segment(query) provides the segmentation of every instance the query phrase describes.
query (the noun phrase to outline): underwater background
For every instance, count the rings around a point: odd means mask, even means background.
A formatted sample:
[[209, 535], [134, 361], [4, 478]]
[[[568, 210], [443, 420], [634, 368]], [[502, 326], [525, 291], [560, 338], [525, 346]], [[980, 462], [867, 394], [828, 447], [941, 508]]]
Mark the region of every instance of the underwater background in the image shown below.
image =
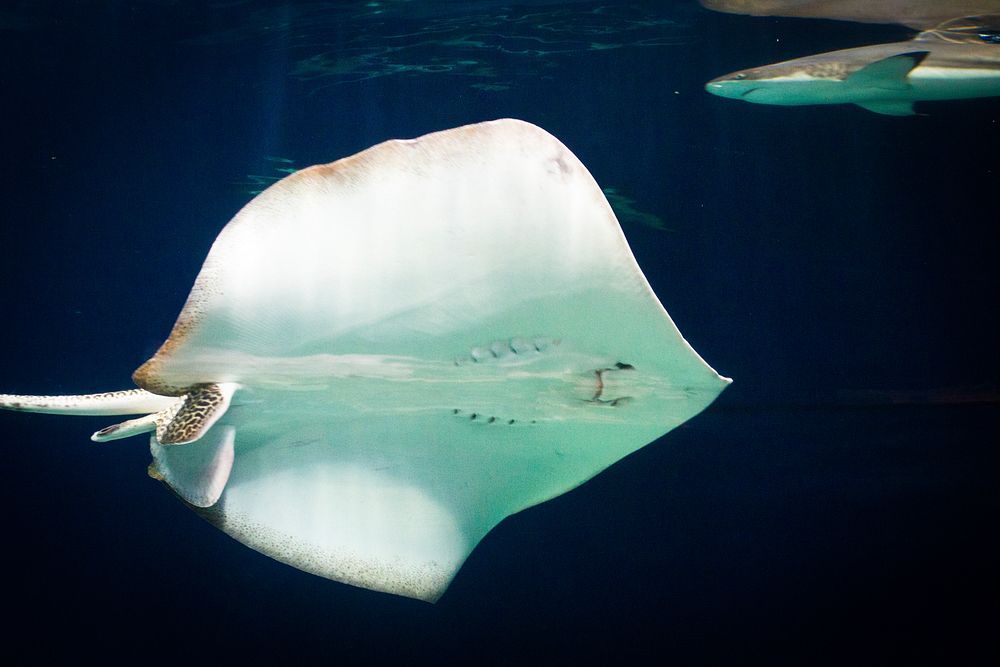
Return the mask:
[[218, 231], [252, 195], [294, 169], [337, 159], [380, 142], [505, 116], [534, 122], [558, 137], [587, 165], [615, 208], [639, 265], [688, 342], [734, 384], [704, 413], [562, 497], [506, 519], [481, 542], [437, 605], [357, 589], [299, 572], [242, 546], [197, 517], [145, 474], [150, 455], [145, 437], [97, 446], [87, 438], [109, 420], [0, 413], [4, 516], [2, 656], [38, 660], [61, 655], [137, 661], [407, 662], [422, 659], [484, 663], [541, 660], [725, 662], [781, 659], [805, 663], [971, 658], [992, 644], [997, 618], [997, 487], [1000, 402], [997, 307], [1000, 98], [918, 104], [918, 117], [884, 117], [853, 106], [781, 107], [747, 104], [708, 95], [703, 83], [726, 72], [824, 51], [908, 39], [914, 31], [898, 26], [727, 15], [679, 2], [172, 2], [5, 2], [0, 9], [0, 59], [3, 222], [0, 228], [0, 391], [46, 394], [92, 392], [131, 387], [130, 375], [164, 340]]

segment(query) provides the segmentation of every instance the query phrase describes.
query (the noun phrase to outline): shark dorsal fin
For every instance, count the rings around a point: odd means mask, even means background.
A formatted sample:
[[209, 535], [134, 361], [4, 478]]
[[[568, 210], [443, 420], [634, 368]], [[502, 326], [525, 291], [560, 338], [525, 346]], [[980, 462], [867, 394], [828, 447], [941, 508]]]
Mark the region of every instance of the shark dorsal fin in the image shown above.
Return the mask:
[[875, 88], [885, 90], [906, 90], [910, 85], [905, 77], [924, 60], [930, 51], [913, 51], [892, 56], [874, 62], [854, 72], [845, 79], [847, 83], [868, 88]]

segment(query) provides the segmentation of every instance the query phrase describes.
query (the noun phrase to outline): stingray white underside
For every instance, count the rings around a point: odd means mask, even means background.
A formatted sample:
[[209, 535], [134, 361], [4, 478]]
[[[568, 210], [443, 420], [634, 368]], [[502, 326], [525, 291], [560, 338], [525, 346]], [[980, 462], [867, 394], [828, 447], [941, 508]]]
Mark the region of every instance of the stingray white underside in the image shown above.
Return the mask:
[[477, 542], [504, 517], [572, 489], [623, 456], [663, 434], [706, 406], [720, 389], [695, 372], [677, 370], [674, 382], [642, 368], [616, 368], [614, 357], [573, 353], [569, 339], [545, 347], [478, 361], [346, 358], [316, 356], [303, 360], [306, 381], [294, 388], [265, 384], [240, 390], [230, 410], [203, 440], [184, 446], [161, 446], [152, 437], [152, 453], [161, 472], [195, 459], [189, 475], [170, 480], [180, 495], [197, 506], [204, 487], [204, 462], [217, 449], [216, 434], [235, 434], [235, 460], [221, 499], [201, 514], [238, 540], [300, 569], [343, 582], [429, 600], [438, 598]]
[[503, 120], [444, 131], [409, 141], [390, 141], [335, 163], [306, 169], [279, 182], [250, 202], [218, 236], [168, 342], [134, 374], [138, 385], [155, 394], [178, 396], [204, 386], [226, 386], [233, 403], [191, 444], [163, 445], [152, 435], [153, 471], [216, 526], [254, 549], [306, 571], [355, 585], [427, 600], [437, 600], [478, 541], [504, 517], [565, 492], [704, 409], [727, 384], [686, 343], [648, 285], [602, 192], [584, 166], [557, 139], [529, 123]]

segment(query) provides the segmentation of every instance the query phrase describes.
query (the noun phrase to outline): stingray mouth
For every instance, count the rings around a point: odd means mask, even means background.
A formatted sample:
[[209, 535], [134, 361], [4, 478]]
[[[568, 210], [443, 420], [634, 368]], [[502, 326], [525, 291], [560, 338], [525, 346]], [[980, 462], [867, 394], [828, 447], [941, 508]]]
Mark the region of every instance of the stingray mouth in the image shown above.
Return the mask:
[[604, 405], [617, 406], [630, 401], [632, 397], [620, 394], [621, 385], [617, 382], [618, 378], [616, 371], [634, 371], [634, 366], [628, 363], [618, 362], [612, 367], [594, 370], [595, 392], [588, 402]]

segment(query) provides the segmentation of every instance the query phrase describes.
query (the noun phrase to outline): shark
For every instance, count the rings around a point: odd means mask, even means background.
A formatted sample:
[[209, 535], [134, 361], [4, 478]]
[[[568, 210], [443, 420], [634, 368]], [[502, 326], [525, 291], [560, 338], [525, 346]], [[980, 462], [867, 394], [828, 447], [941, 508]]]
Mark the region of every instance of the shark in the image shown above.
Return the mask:
[[913, 115], [913, 102], [1000, 96], [1000, 15], [962, 17], [949, 20], [906, 41], [838, 50], [730, 73], [708, 82], [705, 87], [708, 92], [718, 96], [756, 103], [780, 105], [855, 104], [875, 113], [897, 116]]
[[920, 30], [931, 28], [956, 17], [991, 14], [1000, 11], [1000, 0], [698, 0], [704, 8], [722, 12], [758, 16], [776, 16], [806, 18], [818, 18], [869, 23], [896, 23]]

